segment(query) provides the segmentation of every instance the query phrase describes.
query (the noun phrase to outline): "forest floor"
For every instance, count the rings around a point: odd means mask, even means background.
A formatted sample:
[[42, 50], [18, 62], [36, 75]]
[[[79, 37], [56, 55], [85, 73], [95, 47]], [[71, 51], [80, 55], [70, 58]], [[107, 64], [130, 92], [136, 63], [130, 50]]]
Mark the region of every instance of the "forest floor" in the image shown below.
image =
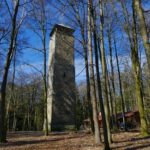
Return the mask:
[[[64, 133], [52, 133], [47, 137], [45, 137], [42, 133], [36, 132], [19, 132], [15, 133], [8, 133], [8, 139], [7, 137], [8, 142], [4, 144], [0, 144], [0, 150], [102, 150], [103, 145], [96, 146], [94, 143], [94, 136], [91, 134], [83, 132], [77, 133]], [[111, 148], [114, 150], [150, 150], [150, 137], [143, 138], [141, 137], [139, 132], [135, 131], [136, 132], [122, 132], [114, 134], [113, 135], [113, 144], [111, 144]]]

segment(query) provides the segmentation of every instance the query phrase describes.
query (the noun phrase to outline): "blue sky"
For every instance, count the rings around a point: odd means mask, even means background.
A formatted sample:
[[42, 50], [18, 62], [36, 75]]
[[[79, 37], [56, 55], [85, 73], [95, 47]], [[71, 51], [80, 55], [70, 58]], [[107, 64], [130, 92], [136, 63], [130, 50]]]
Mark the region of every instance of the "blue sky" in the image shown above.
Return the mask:
[[[18, 65], [18, 71], [20, 67], [21, 69], [25, 70], [24, 71], [29, 73], [37, 70], [27, 64], [30, 64], [37, 68], [41, 71], [43, 67], [43, 54], [34, 50], [30, 48], [27, 49], [24, 49], [23, 52], [22, 59], [21, 57], [20, 62]], [[48, 53], [47, 52], [47, 57], [48, 59], [49, 51], [49, 43], [50, 39], [49, 35], [51, 31], [51, 30], [55, 24], [63, 24], [67, 25], [68, 20], [63, 13], [60, 12], [51, 5], [52, 9], [51, 8], [51, 13], [49, 16], [50, 24], [49, 29], [47, 32], [47, 43], [46, 41]], [[76, 82], [79, 82], [85, 80], [85, 70], [82, 69], [85, 68], [84, 64], [84, 60], [75, 50], [75, 67], [76, 77]], [[41, 49], [42, 47], [41, 41], [37, 35], [31, 30], [26, 28], [27, 27], [23, 27], [24, 37], [26, 37], [28, 39], [28, 43], [30, 43], [31, 47]], [[77, 40], [75, 40], [75, 49], [77, 49], [82, 52], [81, 47], [82, 49], [81, 44], [78, 48]], [[74, 32], [75, 38], [79, 38], [79, 32], [77, 29], [75, 33]]]
[[[23, 63], [26, 62], [34, 66], [40, 70], [42, 70], [43, 64], [43, 55], [38, 52], [34, 51], [31, 49], [24, 49], [23, 52], [22, 58], [20, 59], [20, 63], [18, 66], [18, 68], [23, 68], [24, 71], [29, 72], [33, 72], [34, 69]], [[71, 23], [70, 18], [68, 19], [63, 13], [58, 11], [58, 9], [54, 8], [55, 2], [56, 1], [53, 1], [51, 6], [49, 7], [50, 11], [51, 9], [50, 14], [48, 14], [50, 22], [49, 29], [47, 32], [47, 49], [48, 49], [50, 37], [49, 36], [50, 33], [52, 28], [53, 28], [54, 24], [61, 24], [72, 25], [73, 27], [73, 23]], [[82, 81], [85, 81], [85, 69], [84, 60], [82, 56], [79, 56], [77, 52], [75, 50], [75, 62], [76, 78], [76, 82], [78, 83]], [[33, 31], [29, 29], [23, 28], [24, 30], [24, 36], [28, 38], [28, 42], [31, 43], [34, 48], [39, 48], [39, 50], [42, 46], [41, 41]], [[118, 32], [119, 40], [121, 40], [122, 41], [118, 41], [117, 44], [118, 49], [120, 49], [119, 54], [119, 59], [122, 60], [128, 58], [128, 61], [130, 61], [129, 55], [128, 51], [125, 55], [124, 47], [125, 46], [121, 44], [124, 42], [126, 42], [126, 37], [123, 32], [122, 34], [119, 30]], [[82, 51], [82, 49], [81, 45], [79, 45], [77, 40], [75, 40], [75, 49], [77, 49], [80, 51]], [[74, 33], [75, 39], [80, 39], [80, 34], [78, 29], [76, 27], [76, 32]], [[147, 4], [143, 6], [146, 10], [149, 9], [150, 3], [150, 1], [148, 0], [147, 0]], [[108, 49], [107, 38], [105, 38], [105, 44], [106, 52]], [[143, 62], [145, 61], [145, 57], [143, 53]], [[68, 15], [71, 17], [71, 16], [68, 11], [67, 14]], [[47, 52], [47, 56], [48, 58], [48, 54]], [[120, 38], [123, 37], [122, 39]]]

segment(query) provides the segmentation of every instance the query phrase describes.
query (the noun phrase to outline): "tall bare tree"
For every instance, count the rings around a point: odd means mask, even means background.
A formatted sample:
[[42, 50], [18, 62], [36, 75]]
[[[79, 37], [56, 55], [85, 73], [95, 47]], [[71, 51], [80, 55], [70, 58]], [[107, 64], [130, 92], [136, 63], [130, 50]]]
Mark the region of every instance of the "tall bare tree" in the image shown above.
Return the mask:
[[119, 90], [121, 98], [122, 113], [124, 115], [122, 115], [124, 127], [125, 131], [127, 131], [126, 123], [125, 114], [125, 101], [123, 95], [122, 83], [121, 76], [120, 68], [119, 63], [118, 54], [117, 50], [116, 41], [114, 37], [114, 44], [115, 50], [115, 54], [117, 65], [118, 76], [119, 82]]
[[1, 87], [0, 92], [0, 142], [6, 142], [6, 133], [7, 129], [6, 120], [6, 115], [5, 104], [6, 98], [5, 100], [6, 96], [6, 89], [8, 74], [11, 62], [15, 49], [15, 44], [14, 46], [16, 37], [17, 30], [16, 32], [17, 26], [17, 17], [19, 9], [19, 4], [20, 0], [16, 0], [15, 6], [14, 7], [14, 11], [11, 17], [12, 22], [11, 27], [12, 25], [11, 29], [11, 33], [10, 37], [11, 36], [8, 50], [6, 59], [5, 64], [4, 72], [3, 74]]
[[117, 118], [115, 117], [117, 117], [116, 102], [116, 91], [114, 77], [114, 70], [113, 59], [113, 55], [112, 50], [113, 52], [112, 47], [112, 30], [111, 29], [107, 29], [109, 30], [106, 32], [108, 32], [107, 36], [108, 36], [109, 49], [110, 63], [111, 71], [111, 75], [110, 80], [112, 85], [112, 89], [113, 103], [113, 107], [112, 105], [113, 111], [112, 109], [113, 114], [114, 118], [113, 116], [114, 123], [116, 126], [117, 128]]
[[[80, 30], [82, 38], [82, 42], [84, 59], [86, 72], [86, 91], [87, 97], [88, 109], [87, 107], [88, 111], [88, 117], [90, 117], [91, 124], [91, 128], [94, 133], [94, 127], [93, 123], [92, 110], [91, 100], [90, 89], [89, 69], [88, 54], [87, 44], [86, 37], [86, 29], [85, 31], [86, 25], [86, 14], [84, 8], [84, 2], [82, 1], [79, 3], [76, 1], [71, 2], [69, 1], [72, 8], [75, 14], [75, 18], [77, 22], [79, 27], [80, 27]], [[79, 7], [80, 3], [83, 5], [81, 5], [84, 12], [83, 14], [80, 14], [80, 10], [81, 8]]]
[[101, 56], [102, 72], [102, 77], [104, 84], [104, 105], [105, 107], [106, 121], [108, 133], [108, 138], [110, 144], [112, 140], [111, 138], [110, 123], [110, 110], [109, 106], [108, 91], [108, 77], [107, 68], [105, 55], [104, 40], [104, 21], [103, 8], [103, 4], [102, 0], [99, 0], [100, 16], [100, 42]]
[[98, 44], [97, 28], [96, 23], [96, 12], [94, 17], [94, 13], [93, 6], [92, 7], [91, 13], [92, 23], [93, 38], [94, 42], [95, 56], [96, 75], [97, 79], [97, 87], [98, 97], [100, 105], [100, 108], [102, 116], [103, 131], [104, 139], [104, 148], [105, 150], [109, 150], [110, 149], [108, 135], [108, 131], [106, 122], [106, 118], [105, 113], [103, 100], [102, 91], [100, 76], [99, 61], [100, 58], [98, 52], [98, 47], [97, 42]]
[[[43, 70], [42, 74], [43, 82], [43, 93], [44, 111], [44, 122], [43, 126], [46, 137], [48, 134], [48, 126], [47, 109], [47, 44], [46, 46], [47, 40], [47, 35], [48, 29], [47, 25], [48, 23], [47, 19], [48, 20], [46, 8], [47, 2], [43, 0], [36, 0], [31, 3], [32, 5], [32, 10], [31, 17], [33, 20], [30, 24], [29, 22], [29, 27], [39, 38], [41, 42], [42, 48], [33, 48], [32, 46], [32, 49], [36, 50], [42, 53], [43, 57]], [[32, 26], [34, 25], [35, 22], [36, 26]], [[31, 24], [33, 23], [33, 25]], [[34, 21], [34, 23], [33, 22]]]
[[92, 46], [92, 41], [91, 32], [92, 34], [91, 29], [91, 16], [92, 4], [92, 0], [88, 0], [88, 43], [89, 57], [90, 61], [89, 59], [90, 71], [90, 85], [91, 99], [93, 112], [94, 128], [95, 140], [96, 144], [100, 144], [100, 132], [98, 122], [98, 116], [97, 107], [96, 92], [95, 80], [94, 73], [93, 57]]

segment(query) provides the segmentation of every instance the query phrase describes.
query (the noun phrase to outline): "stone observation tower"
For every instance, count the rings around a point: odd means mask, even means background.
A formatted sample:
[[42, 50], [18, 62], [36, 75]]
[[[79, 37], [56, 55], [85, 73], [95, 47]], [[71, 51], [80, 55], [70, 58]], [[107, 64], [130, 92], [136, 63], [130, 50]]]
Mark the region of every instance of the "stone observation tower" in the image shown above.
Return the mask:
[[49, 54], [48, 75], [48, 95], [47, 106], [48, 122], [49, 130], [61, 130], [70, 129], [74, 128], [75, 122], [75, 97], [76, 99], [75, 92], [75, 78], [74, 57], [74, 38], [73, 36], [74, 30], [69, 27], [62, 25], [60, 25], [56, 24], [51, 32], [50, 37], [50, 50]]

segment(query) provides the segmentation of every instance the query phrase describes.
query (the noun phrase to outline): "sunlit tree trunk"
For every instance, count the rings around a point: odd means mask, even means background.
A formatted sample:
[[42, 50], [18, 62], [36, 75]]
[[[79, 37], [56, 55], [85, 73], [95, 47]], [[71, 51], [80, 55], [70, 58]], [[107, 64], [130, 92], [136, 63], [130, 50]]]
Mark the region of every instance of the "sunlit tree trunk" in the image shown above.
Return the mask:
[[[69, 1], [72, 8], [75, 14], [76, 21], [77, 21], [80, 28], [82, 39], [82, 43], [84, 54], [84, 58], [86, 73], [86, 93], [87, 97], [85, 101], [85, 102], [87, 105], [88, 106], [84, 109], [86, 109], [88, 113], [86, 117], [89, 117], [91, 122], [91, 129], [94, 134], [94, 126], [92, 114], [92, 106], [91, 102], [90, 87], [89, 71], [88, 53], [87, 46], [86, 37], [86, 33], [85, 29], [86, 23], [86, 15], [85, 11], [83, 14], [84, 18], [84, 20], [82, 20], [80, 12], [79, 8], [80, 10], [79, 3], [76, 1], [71, 1], [71, 2]], [[84, 7], [84, 2], [82, 2], [82, 6]]]
[[99, 64], [99, 59], [100, 57], [98, 55], [98, 47], [97, 43], [98, 43], [96, 24], [96, 16], [94, 16], [93, 7], [92, 8], [92, 17], [93, 27], [92, 25], [93, 33], [94, 41], [95, 57], [96, 73], [97, 80], [98, 96], [100, 104], [100, 108], [102, 117], [103, 130], [104, 140], [104, 148], [105, 150], [109, 150], [110, 149], [108, 135], [106, 120], [104, 108], [103, 98], [102, 95], [102, 91], [100, 78], [100, 74], [99, 71], [100, 73]]
[[[47, 109], [47, 62], [46, 64], [47, 55], [46, 57], [47, 53], [46, 42], [47, 34], [46, 32], [48, 31], [47, 26], [47, 22], [46, 9], [46, 5], [49, 4], [45, 1], [41, 0], [39, 1], [33, 1], [33, 13], [31, 17], [33, 17], [38, 23], [39, 29], [41, 29], [37, 31], [37, 27], [33, 27], [33, 29], [32, 29], [40, 38], [42, 45], [42, 49], [38, 50], [41, 52], [42, 52], [43, 56], [43, 69], [42, 73], [43, 81], [43, 96], [44, 112], [44, 118], [43, 129], [45, 133], [46, 137], [47, 136], [49, 131], [48, 130], [48, 121], [47, 112], [48, 114]], [[39, 6], [39, 10], [37, 10], [38, 8]], [[40, 33], [37, 32], [41, 31], [40, 32]]]
[[[84, 49], [84, 58], [86, 69], [86, 85], [87, 83], [86, 88], [87, 94], [86, 92], [87, 96], [88, 108], [88, 116], [90, 117], [91, 125], [92, 132], [94, 132], [94, 127], [92, 113], [92, 108], [91, 99], [90, 90], [90, 86], [89, 71], [89, 66], [87, 65], [89, 65], [88, 61], [88, 57], [87, 50], [85, 43], [85, 40], [83, 40], [84, 42], [84, 47], [83, 45]], [[83, 39], [83, 34], [85, 33], [82, 33], [82, 37]]]
[[88, 0], [88, 45], [89, 55], [90, 61], [89, 59], [90, 68], [89, 66], [90, 72], [90, 85], [91, 99], [93, 112], [94, 128], [95, 140], [96, 144], [100, 144], [100, 132], [98, 122], [98, 116], [97, 107], [96, 92], [95, 82], [94, 75], [93, 57], [92, 50], [92, 44], [91, 29], [91, 14], [92, 4], [92, 0]]
[[107, 68], [105, 54], [104, 41], [103, 28], [104, 22], [103, 9], [102, 0], [99, 0], [100, 10], [100, 43], [101, 55], [102, 71], [102, 77], [104, 84], [104, 105], [105, 109], [106, 121], [107, 126], [108, 136], [109, 143], [111, 143], [112, 139], [111, 138], [110, 123], [110, 111], [109, 107], [108, 92], [108, 84], [107, 86], [108, 81], [107, 72]]
[[47, 72], [47, 71], [46, 67], [47, 69], [46, 61], [46, 32], [44, 26], [43, 29], [43, 48], [44, 52], [43, 50], [44, 67], [43, 65], [44, 70], [43, 73], [44, 71], [43, 75], [44, 87], [44, 112], [45, 116], [44, 114], [45, 118], [44, 117], [45, 120], [45, 134], [47, 137], [48, 133], [48, 124], [47, 109], [47, 74], [46, 76]]

